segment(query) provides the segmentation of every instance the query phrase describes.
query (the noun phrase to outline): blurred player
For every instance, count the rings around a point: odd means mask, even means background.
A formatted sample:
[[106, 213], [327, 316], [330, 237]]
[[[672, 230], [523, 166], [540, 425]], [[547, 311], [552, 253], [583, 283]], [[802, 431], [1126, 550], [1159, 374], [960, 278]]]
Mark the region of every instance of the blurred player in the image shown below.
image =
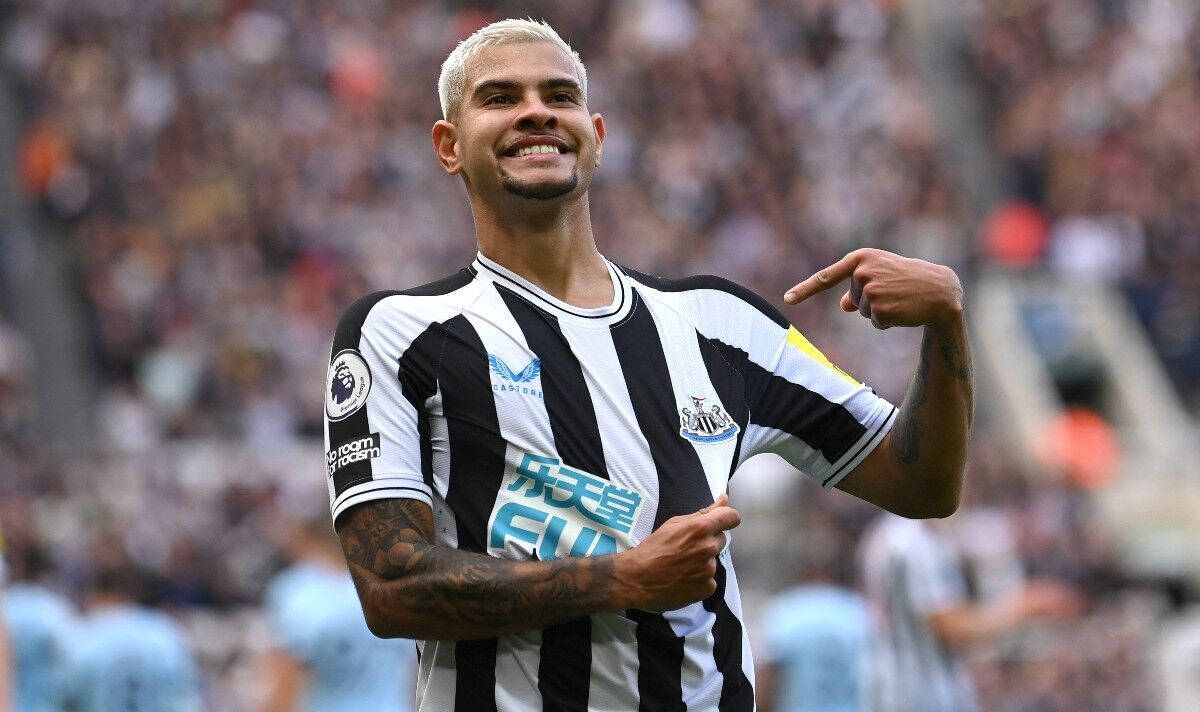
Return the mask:
[[1031, 582], [997, 601], [975, 603], [967, 597], [967, 584], [960, 553], [944, 521], [925, 522], [884, 515], [870, 527], [860, 545], [860, 562], [865, 591], [880, 629], [874, 698], [877, 709], [893, 712], [969, 712], [978, 709], [974, 687], [961, 654], [970, 643], [992, 640], [1038, 618], [1058, 618], [1076, 614], [1081, 603], [1075, 594], [1061, 585], [1046, 581]]
[[441, 168], [464, 181], [480, 250], [469, 268], [415, 289], [368, 294], [346, 309], [335, 334], [326, 384], [326, 459], [331, 509], [368, 623], [380, 635], [421, 639], [420, 710], [752, 710], [753, 672], [726, 532], [741, 523], [725, 496], [730, 476], [744, 460], [760, 452], [777, 452], [812, 479], [906, 516], [944, 516], [956, 509], [972, 401], [961, 287], [952, 269], [875, 250], [857, 250], [788, 290], [783, 300], [791, 305], [845, 282], [841, 308], [870, 319], [876, 327], [923, 326], [921, 364], [901, 412], [825, 359], [777, 308], [743, 287], [714, 276], [669, 281], [614, 264], [597, 252], [587, 194], [603, 151], [605, 120], [587, 109], [587, 72], [575, 52], [546, 24], [511, 19], [482, 28], [449, 54], [438, 82], [444, 116], [431, 131]]
[[802, 583], [778, 594], [771, 599], [760, 623], [765, 650], [759, 651], [758, 708], [759, 712], [862, 712], [867, 709], [870, 678], [871, 626], [863, 597], [847, 586], [846, 564], [838, 559], [839, 549], [831, 538], [806, 535]]
[[97, 573], [84, 619], [72, 640], [67, 675], [69, 708], [78, 712], [198, 712], [201, 708], [200, 679], [190, 646], [181, 628], [168, 615], [135, 603], [140, 590], [138, 573], [128, 567], [106, 566]]
[[8, 631], [13, 663], [14, 710], [18, 712], [51, 712], [62, 709], [68, 644], [78, 623], [73, 605], [66, 598], [46, 587], [41, 582], [45, 567], [44, 555], [36, 548], [17, 553], [11, 558], [14, 583], [5, 592], [3, 604], [3, 618]]
[[381, 712], [406, 712], [412, 709], [416, 668], [415, 644], [407, 640], [380, 640], [369, 631], [343, 556], [326, 514], [295, 526], [288, 545], [294, 563], [273, 581], [264, 597], [268, 616], [278, 645], [267, 655], [268, 697], [264, 712], [347, 712], [360, 709]]

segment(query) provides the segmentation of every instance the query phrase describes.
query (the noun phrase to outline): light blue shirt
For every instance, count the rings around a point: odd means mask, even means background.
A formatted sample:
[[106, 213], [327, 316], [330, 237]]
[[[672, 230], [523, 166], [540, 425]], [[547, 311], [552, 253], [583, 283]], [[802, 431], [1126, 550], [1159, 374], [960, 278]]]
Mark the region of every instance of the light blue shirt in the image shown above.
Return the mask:
[[803, 585], [784, 592], [771, 601], [763, 621], [768, 662], [777, 666], [776, 693], [776, 709], [785, 712], [859, 712], [866, 707], [868, 685], [870, 644], [870, 622], [864, 601], [859, 595], [849, 590], [827, 585]]
[[282, 572], [268, 588], [265, 599], [267, 612], [281, 648], [305, 665], [310, 676], [301, 708], [307, 712], [344, 712], [361, 709], [376, 712], [408, 712], [413, 709], [416, 654], [414, 641], [379, 639], [367, 627], [358, 597], [349, 574], [302, 562]]
[[104, 609], [86, 617], [72, 646], [69, 674], [70, 695], [80, 712], [197, 712], [200, 708], [199, 674], [185, 635], [171, 618], [159, 612], [130, 605]]
[[14, 711], [19, 712], [48, 712], [60, 710], [63, 702], [64, 668], [66, 664], [67, 642], [75, 624], [75, 612], [66, 598], [43, 587], [31, 584], [15, 584], [6, 591], [3, 598], [3, 615], [10, 639], [14, 671]]

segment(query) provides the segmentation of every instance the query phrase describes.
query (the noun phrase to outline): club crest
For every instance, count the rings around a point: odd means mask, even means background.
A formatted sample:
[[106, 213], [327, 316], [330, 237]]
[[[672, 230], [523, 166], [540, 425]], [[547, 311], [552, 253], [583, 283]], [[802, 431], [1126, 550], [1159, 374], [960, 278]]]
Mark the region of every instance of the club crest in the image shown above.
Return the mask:
[[695, 443], [712, 443], [721, 442], [736, 436], [740, 429], [732, 417], [717, 403], [706, 409], [704, 405], [705, 396], [691, 396], [694, 408], [682, 407], [680, 417], [680, 435]]
[[356, 350], [347, 349], [338, 353], [331, 361], [328, 374], [328, 389], [326, 393], [326, 410], [329, 420], [335, 422], [345, 419], [358, 410], [366, 403], [371, 385], [370, 370], [362, 357]]

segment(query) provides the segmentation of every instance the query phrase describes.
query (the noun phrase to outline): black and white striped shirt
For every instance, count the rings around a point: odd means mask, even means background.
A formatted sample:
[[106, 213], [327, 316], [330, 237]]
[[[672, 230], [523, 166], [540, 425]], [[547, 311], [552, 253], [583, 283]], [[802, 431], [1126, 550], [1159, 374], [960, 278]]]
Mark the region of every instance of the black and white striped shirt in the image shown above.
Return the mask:
[[[338, 327], [331, 355], [326, 406], [326, 436], [329, 494], [334, 518], [355, 504], [382, 498], [414, 498], [433, 507], [439, 544], [519, 560], [608, 553], [632, 548], [667, 519], [710, 505], [744, 459], [761, 452], [777, 452], [824, 487], [831, 487], [866, 457], [893, 425], [897, 409], [828, 362], [776, 309], [746, 289], [714, 276], [665, 281], [607, 262], [616, 295], [609, 306], [584, 310], [565, 303], [480, 254], [468, 269], [415, 290], [373, 293], [349, 307]], [[418, 698], [420, 710], [751, 710], [753, 673], [736, 581], [727, 549], [718, 560], [718, 591], [707, 600], [661, 614], [630, 610], [479, 641], [422, 642]]]

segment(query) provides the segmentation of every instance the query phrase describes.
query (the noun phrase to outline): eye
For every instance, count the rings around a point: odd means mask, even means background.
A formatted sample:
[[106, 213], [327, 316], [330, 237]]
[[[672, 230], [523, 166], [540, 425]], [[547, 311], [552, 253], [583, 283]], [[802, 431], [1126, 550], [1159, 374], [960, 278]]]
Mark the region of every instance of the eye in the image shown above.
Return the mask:
[[484, 101], [484, 105], [502, 104], [509, 104], [513, 103], [512, 97], [502, 94], [495, 94], [487, 97]]
[[574, 95], [569, 92], [555, 92], [550, 98], [551, 103], [559, 103], [563, 102], [570, 103], [576, 103]]

